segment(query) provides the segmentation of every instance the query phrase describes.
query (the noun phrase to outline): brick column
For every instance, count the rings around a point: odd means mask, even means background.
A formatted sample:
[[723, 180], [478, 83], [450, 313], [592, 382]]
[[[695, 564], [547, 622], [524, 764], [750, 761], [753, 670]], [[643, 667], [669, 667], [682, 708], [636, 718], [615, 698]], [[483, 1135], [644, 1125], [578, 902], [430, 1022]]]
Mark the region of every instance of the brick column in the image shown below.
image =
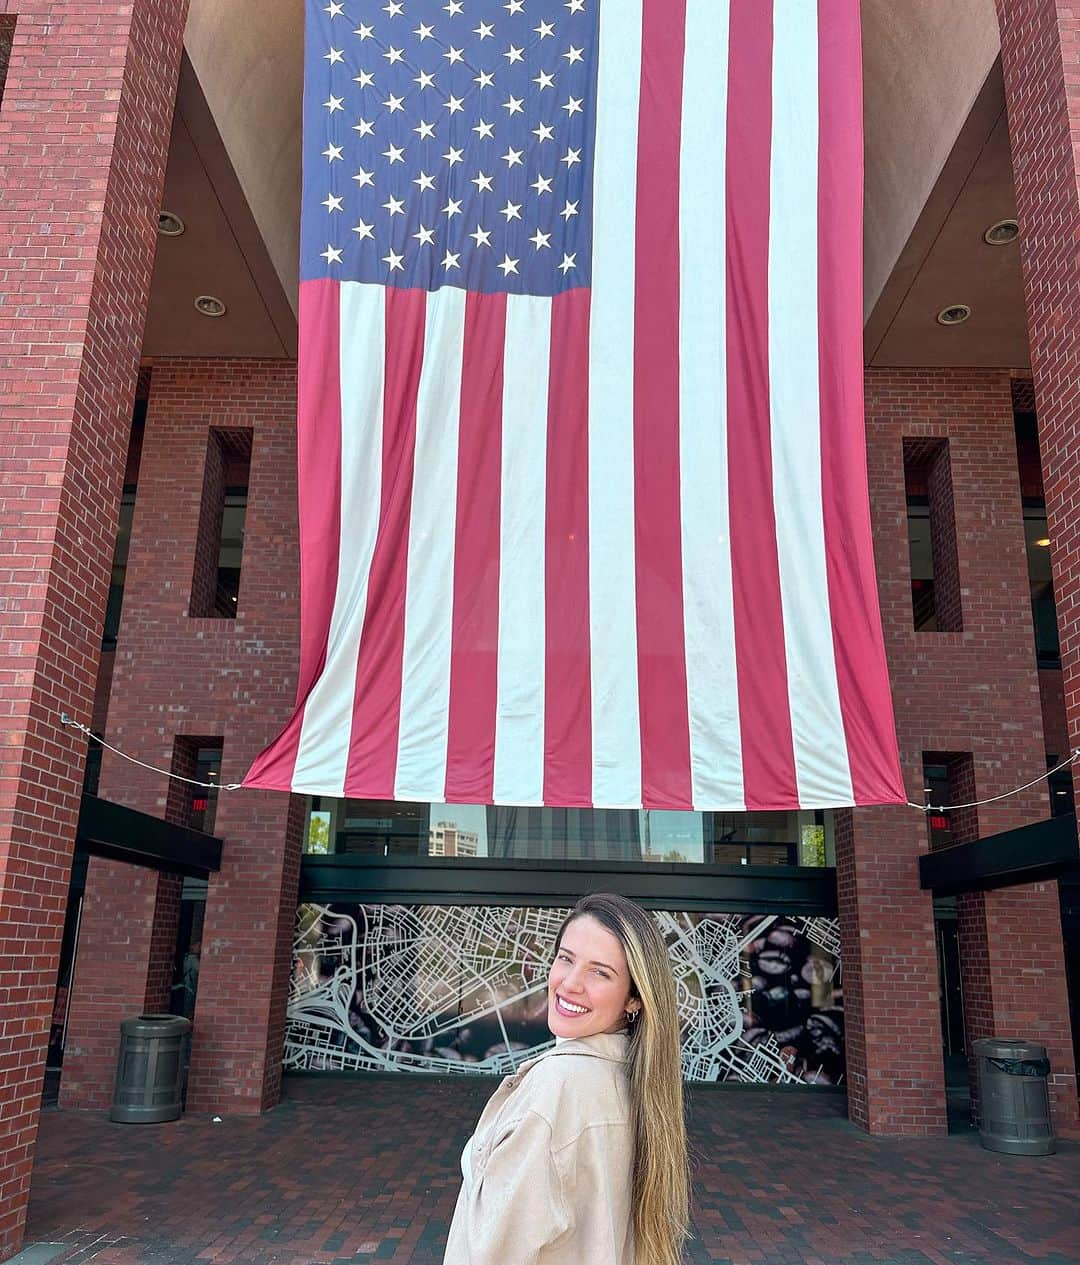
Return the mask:
[[185, 0], [85, 0], [74, 6], [43, 0], [0, 0], [0, 12], [17, 17], [0, 118], [0, 601], [0, 1220], [0, 1259], [16, 1251], [22, 1236], [81, 779], [83, 741], [57, 723], [62, 709], [89, 722], [138, 356], [154, 254], [155, 235], [186, 10]]
[[[295, 688], [298, 629], [298, 550], [296, 516], [295, 364], [286, 360], [163, 360], [153, 370], [109, 716], [109, 739], [153, 764], [168, 766], [176, 734], [222, 739], [221, 784], [240, 781], [250, 761], [288, 719]], [[214, 832], [224, 839], [223, 869], [208, 884], [187, 1104], [189, 1112], [250, 1113], [272, 1106], [278, 1097], [293, 925], [295, 920], [303, 814], [301, 800], [270, 792], [220, 792]], [[193, 603], [194, 561], [220, 523], [205, 514], [207, 484], [219, 479], [210, 429], [251, 432], [251, 464], [238, 603], [235, 618], [192, 616], [206, 604]], [[157, 814], [168, 808], [166, 780], [129, 766], [110, 796]]]
[[[846, 1077], [850, 1120], [870, 1133], [930, 1137], [947, 1132], [932, 902], [918, 887], [917, 858], [927, 845], [923, 820], [911, 809], [868, 808], [836, 813], [836, 852], [845, 1011]], [[905, 767], [907, 791], [917, 803], [922, 784], [921, 768]]]
[[[1065, 0], [997, 0], [1023, 273], [1035, 393], [1061, 647], [1064, 702], [1070, 748], [1080, 746], [1080, 405], [1077, 383], [1080, 334], [1080, 122], [1080, 9]], [[1076, 1128], [1075, 1081], [1071, 1081], [1065, 1102], [1058, 1084], [1058, 1127]], [[1043, 926], [1058, 920], [1055, 883], [1040, 906]], [[1074, 783], [1080, 792], [1080, 775], [1074, 767]]]
[[[868, 465], [880, 597], [907, 790], [913, 802], [923, 803], [923, 752], [971, 753], [976, 799], [1008, 790], [1046, 771], [1039, 684], [1034, 650], [1012, 408], [1012, 386], [1009, 373], [962, 370], [868, 370], [866, 377]], [[914, 809], [865, 809], [842, 815], [837, 852], [848, 1036], [849, 1108], [853, 1119], [874, 1133], [942, 1133], [945, 1123], [938, 977], [931, 896], [918, 888], [917, 858], [928, 846], [926, 822]], [[983, 981], [998, 1033], [1010, 1018], [1005, 999], [1024, 988], [1029, 1032], [1067, 1028], [1060, 925], [1047, 932], [1046, 894], [1026, 888], [969, 902], [960, 929], [966, 978]], [[905, 440], [911, 449], [948, 442], [948, 459], [938, 464], [938, 505], [954, 517], [943, 528], [956, 559], [959, 628], [948, 632], [913, 630], [904, 463]], [[976, 834], [988, 835], [1049, 816], [1049, 800], [1044, 783], [1026, 794], [983, 809], [966, 819]], [[974, 998], [967, 1017], [969, 1038], [985, 1034], [985, 1013]]]

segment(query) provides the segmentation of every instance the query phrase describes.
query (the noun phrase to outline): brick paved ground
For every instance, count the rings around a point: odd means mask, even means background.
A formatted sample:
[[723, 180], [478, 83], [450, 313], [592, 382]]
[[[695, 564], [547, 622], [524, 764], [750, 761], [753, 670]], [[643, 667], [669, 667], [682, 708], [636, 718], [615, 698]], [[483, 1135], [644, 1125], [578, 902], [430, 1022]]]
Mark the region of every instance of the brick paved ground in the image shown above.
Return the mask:
[[[373, 1077], [348, 1081], [289, 1078], [284, 1105], [265, 1116], [227, 1119], [218, 1125], [201, 1115], [163, 1126], [112, 1126], [101, 1114], [45, 1111], [34, 1173], [28, 1242], [63, 1242], [57, 1262], [108, 1265], [332, 1265], [376, 1260], [440, 1265], [442, 1244], [456, 1194], [458, 1153], [491, 1083]], [[999, 1157], [982, 1150], [971, 1132], [925, 1142], [872, 1139], [848, 1124], [840, 1095], [708, 1089], [691, 1095], [691, 1128], [695, 1162], [695, 1235], [687, 1261], [733, 1265], [872, 1265], [961, 1265], [1039, 1261], [1049, 1265], [1080, 1263], [1080, 1144], [1066, 1142], [1057, 1156], [1040, 1159]]]

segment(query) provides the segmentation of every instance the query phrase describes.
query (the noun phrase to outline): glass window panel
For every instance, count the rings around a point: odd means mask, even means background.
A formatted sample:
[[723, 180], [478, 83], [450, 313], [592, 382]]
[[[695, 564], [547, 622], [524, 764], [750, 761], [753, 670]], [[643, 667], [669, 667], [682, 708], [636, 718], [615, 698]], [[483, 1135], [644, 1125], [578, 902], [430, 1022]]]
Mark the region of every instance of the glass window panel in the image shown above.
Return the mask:
[[1055, 667], [1060, 665], [1060, 648], [1051, 567], [1051, 551], [1045, 509], [1037, 507], [1025, 508], [1024, 522], [1031, 604], [1037, 656], [1041, 667]]
[[420, 804], [364, 800], [333, 801], [323, 797], [311, 803], [306, 851], [381, 856], [425, 855], [457, 860], [484, 858], [539, 861], [620, 861], [629, 863], [826, 865], [829, 814], [820, 812], [706, 813], [688, 811], [465, 805], [442, 803]]
[[909, 496], [907, 500], [907, 515], [914, 630], [932, 631], [936, 629], [936, 619], [933, 557], [929, 502], [927, 497]]

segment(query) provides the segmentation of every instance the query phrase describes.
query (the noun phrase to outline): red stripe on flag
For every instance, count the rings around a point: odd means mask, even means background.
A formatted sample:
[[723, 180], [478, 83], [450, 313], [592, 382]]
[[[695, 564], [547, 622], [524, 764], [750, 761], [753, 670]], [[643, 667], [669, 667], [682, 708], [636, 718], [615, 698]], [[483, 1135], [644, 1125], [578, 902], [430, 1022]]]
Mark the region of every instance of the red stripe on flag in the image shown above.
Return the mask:
[[445, 796], [448, 803], [491, 803], [493, 798], [499, 623], [499, 597], [503, 359], [506, 319], [506, 294], [469, 294], [466, 301], [459, 431], [452, 637]]
[[313, 280], [302, 283], [299, 296], [298, 427], [298, 495], [301, 530], [300, 583], [301, 635], [296, 711], [276, 741], [254, 761], [244, 781], [245, 786], [287, 787], [291, 786], [304, 714], [302, 705], [324, 666], [337, 583], [340, 540], [341, 457], [341, 412], [339, 362], [340, 290], [338, 281]]
[[[365, 618], [359, 649], [348, 764], [344, 787], [346, 795], [361, 798], [393, 798], [399, 730], [407, 570], [416, 430], [417, 396], [423, 357], [427, 292], [391, 288], [386, 289], [382, 478], [379, 525], [370, 568]], [[357, 512], [371, 512], [367, 507], [357, 507]]]
[[548, 404], [545, 559], [546, 610], [544, 802], [550, 805], [588, 807], [592, 799], [592, 763], [589, 587], [588, 490], [588, 370], [590, 291], [578, 288], [553, 297]]
[[773, 495], [770, 420], [768, 312], [772, 54], [772, 3], [733, 3], [730, 10], [729, 75], [726, 164], [728, 445], [733, 598], [746, 809], [798, 805], [791, 727]]
[[837, 677], [855, 802], [874, 804], [907, 800], [901, 775], [876, 583], [867, 482], [863, 409], [862, 319], [863, 315], [861, 242], [863, 185], [862, 82], [859, 0], [819, 0], [819, 187], [818, 196], [820, 399], [824, 534]]
[[638, 678], [643, 805], [647, 807], [689, 809], [692, 803], [682, 581], [679, 425], [679, 169], [686, 0], [645, 0], [643, 7], [637, 177], [634, 418], [635, 542]]

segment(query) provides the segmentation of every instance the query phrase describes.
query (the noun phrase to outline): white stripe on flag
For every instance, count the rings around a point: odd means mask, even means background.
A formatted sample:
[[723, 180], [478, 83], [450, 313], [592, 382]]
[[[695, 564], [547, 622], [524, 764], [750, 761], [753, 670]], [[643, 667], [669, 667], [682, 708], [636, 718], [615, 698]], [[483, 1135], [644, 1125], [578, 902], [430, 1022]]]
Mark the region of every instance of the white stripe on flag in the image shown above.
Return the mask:
[[417, 394], [416, 437], [408, 551], [399, 738], [394, 797], [406, 800], [440, 800], [444, 792], [449, 712], [457, 490], [458, 440], [466, 292], [448, 285], [427, 296], [423, 359]]
[[593, 803], [599, 807], [633, 807], [641, 803], [641, 771], [636, 616], [634, 493], [634, 294], [635, 288], [637, 129], [641, 66], [642, 0], [622, 0], [600, 8], [593, 207], [593, 245], [589, 360], [589, 572]]
[[737, 809], [743, 806], [743, 790], [732, 581], [727, 459], [725, 166], [716, 156], [716, 137], [727, 135], [728, 0], [687, 0], [683, 90], [683, 121], [680, 162], [680, 460], [684, 619], [693, 805]]
[[344, 281], [339, 290], [340, 347], [326, 352], [340, 356], [341, 436], [341, 493], [338, 580], [328, 639], [326, 664], [306, 700], [292, 782], [293, 790], [343, 796], [349, 752], [358, 652], [366, 611], [367, 588], [378, 523], [378, 513], [357, 512], [357, 507], [379, 506], [381, 497], [385, 322], [385, 289], [380, 286]]
[[774, 27], [772, 103], [773, 116], [769, 258], [769, 353], [774, 503], [795, 767], [800, 802], [815, 805], [852, 803], [852, 788], [837, 680], [826, 568], [821, 473], [818, 341], [806, 333], [818, 329], [818, 243], [817, 208], [818, 130], [817, 0], [789, 0]]
[[549, 297], [507, 295], [503, 387], [497, 698], [495, 731], [494, 800], [496, 804], [539, 805], [544, 801], [545, 622], [538, 614], [545, 609], [545, 531], [548, 389], [552, 304]]

